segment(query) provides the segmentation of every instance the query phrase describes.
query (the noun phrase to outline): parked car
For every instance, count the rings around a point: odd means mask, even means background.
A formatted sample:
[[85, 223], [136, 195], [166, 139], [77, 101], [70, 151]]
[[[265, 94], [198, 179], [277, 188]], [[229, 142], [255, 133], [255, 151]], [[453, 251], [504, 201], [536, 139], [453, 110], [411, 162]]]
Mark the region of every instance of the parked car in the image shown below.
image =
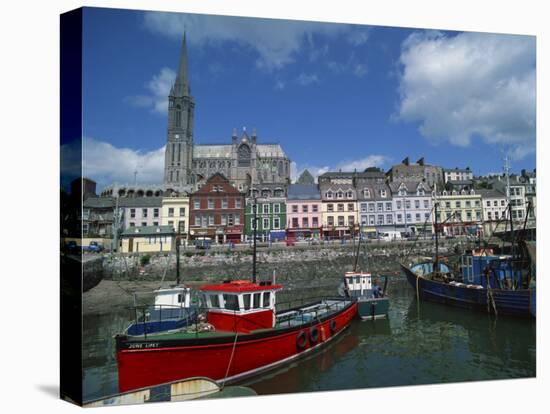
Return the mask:
[[295, 246], [295, 239], [293, 238], [288, 238], [290, 239], [286, 239], [286, 246]]
[[196, 249], [209, 249], [211, 246], [211, 240], [209, 239], [196, 239], [194, 243]]
[[99, 243], [95, 241], [91, 241], [88, 246], [83, 246], [82, 250], [86, 252], [90, 252], [99, 253], [103, 251], [104, 250], [103, 246]]
[[63, 248], [63, 251], [68, 254], [77, 254], [81, 252], [81, 246], [80, 246], [75, 242], [77, 241], [70, 241], [66, 243]]

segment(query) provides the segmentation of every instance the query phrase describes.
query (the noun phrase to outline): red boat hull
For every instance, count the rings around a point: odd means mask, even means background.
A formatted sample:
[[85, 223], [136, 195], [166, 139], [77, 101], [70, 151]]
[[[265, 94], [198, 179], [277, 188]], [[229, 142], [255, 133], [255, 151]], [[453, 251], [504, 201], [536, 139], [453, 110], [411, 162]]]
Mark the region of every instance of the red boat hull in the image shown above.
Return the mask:
[[[357, 302], [352, 302], [338, 313], [319, 321], [297, 327], [271, 330], [266, 332], [246, 334], [239, 334], [236, 339], [232, 336], [205, 343], [198, 343], [188, 340], [161, 341], [157, 340], [139, 341], [126, 341], [126, 338], [117, 338], [117, 352], [119, 391], [124, 392], [192, 377], [206, 377], [219, 381], [225, 379], [227, 383], [245, 378], [276, 367], [310, 352], [329, 341], [347, 327], [357, 312]], [[314, 327], [318, 329], [317, 342], [311, 339], [310, 331], [315, 331]], [[307, 340], [303, 340], [302, 330]]]

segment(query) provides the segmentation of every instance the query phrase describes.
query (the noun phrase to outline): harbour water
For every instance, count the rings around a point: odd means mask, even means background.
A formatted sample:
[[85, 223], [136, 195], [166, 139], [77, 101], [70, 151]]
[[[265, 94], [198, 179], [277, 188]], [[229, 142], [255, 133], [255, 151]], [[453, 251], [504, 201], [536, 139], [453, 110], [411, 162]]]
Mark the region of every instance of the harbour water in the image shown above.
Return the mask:
[[[336, 390], [452, 382], [534, 377], [536, 373], [536, 330], [534, 321], [490, 316], [484, 314], [425, 302], [417, 303], [414, 291], [403, 277], [393, 277], [387, 287], [391, 299], [390, 311], [388, 320], [366, 321], [354, 320], [351, 326], [331, 344], [306, 359], [298, 361], [278, 370], [239, 384], [250, 386], [259, 394], [271, 394]], [[118, 308], [109, 313], [84, 315], [84, 330], [83, 334], [84, 400], [100, 398], [118, 392], [116, 364], [113, 335], [123, 330], [129, 324], [131, 316], [128, 309]], [[277, 300], [284, 301], [305, 296], [334, 295], [339, 278], [325, 279], [313, 289], [307, 281], [298, 281], [288, 284], [288, 291]]]

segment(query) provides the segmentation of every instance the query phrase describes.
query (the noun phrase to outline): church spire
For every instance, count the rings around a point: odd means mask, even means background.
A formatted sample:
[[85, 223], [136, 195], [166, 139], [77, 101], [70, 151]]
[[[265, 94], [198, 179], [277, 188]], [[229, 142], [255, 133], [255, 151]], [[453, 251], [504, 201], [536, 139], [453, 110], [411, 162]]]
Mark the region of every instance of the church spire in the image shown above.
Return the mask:
[[179, 66], [176, 79], [173, 87], [171, 92], [175, 96], [190, 96], [190, 88], [188, 78], [187, 46], [186, 43], [186, 33], [184, 32], [180, 55], [180, 59]]

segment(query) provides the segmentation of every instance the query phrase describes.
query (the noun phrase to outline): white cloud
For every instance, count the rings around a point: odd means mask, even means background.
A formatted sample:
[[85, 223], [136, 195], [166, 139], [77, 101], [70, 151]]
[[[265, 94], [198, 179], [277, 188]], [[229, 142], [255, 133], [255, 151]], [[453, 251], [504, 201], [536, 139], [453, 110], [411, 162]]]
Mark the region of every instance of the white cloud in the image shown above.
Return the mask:
[[361, 172], [370, 167], [382, 167], [392, 160], [390, 158], [382, 155], [368, 155], [370, 156], [355, 160], [345, 160], [331, 166], [317, 166], [309, 164], [298, 165], [295, 161], [291, 162], [291, 179], [293, 182], [307, 169], [312, 175], [316, 179], [318, 176], [330, 171], [342, 171], [349, 172], [356, 171]]
[[318, 75], [314, 74], [310, 74], [302, 73], [296, 78], [296, 82], [300, 85], [303, 86], [307, 86], [315, 83], [319, 83]]
[[348, 58], [345, 62], [332, 61], [328, 61], [327, 64], [328, 69], [334, 73], [339, 74], [350, 73], [358, 77], [362, 77], [367, 74], [368, 70], [366, 63], [360, 61], [355, 52], [352, 52]]
[[359, 28], [355, 30], [351, 31], [351, 32], [348, 36], [348, 42], [354, 46], [360, 46], [366, 44], [370, 36], [370, 34], [371, 28], [361, 28], [359, 25]]
[[274, 88], [277, 90], [282, 90], [284, 89], [286, 85], [284, 81], [280, 80], [276, 80]]
[[535, 37], [473, 33], [462, 33], [455, 36], [449, 36], [436, 32], [417, 32], [409, 36], [403, 44], [400, 59], [401, 71], [399, 76], [400, 86], [400, 102], [397, 116], [402, 120], [420, 123], [419, 130], [423, 136], [435, 142], [446, 141], [458, 146], [469, 146], [473, 140], [482, 138], [485, 142], [508, 147], [515, 156], [523, 157], [535, 150]]
[[145, 88], [149, 91], [147, 95], [139, 95], [127, 97], [126, 102], [139, 107], [149, 108], [153, 112], [165, 115], [167, 113], [168, 105], [168, 95], [176, 77], [176, 72], [170, 68], [164, 67], [145, 84]]
[[180, 38], [186, 30], [189, 44], [198, 46], [209, 45], [220, 45], [228, 41], [234, 41], [243, 46], [252, 48], [258, 55], [256, 66], [268, 70], [279, 69], [293, 62], [298, 52], [311, 41], [313, 34], [331, 37], [350, 30], [350, 25], [327, 24], [312, 22], [219, 16], [208, 16], [192, 14], [156, 12], [145, 12], [145, 24], [151, 31], [175, 38]]
[[134, 171], [137, 170], [137, 182], [141, 184], [161, 184], [163, 180], [165, 150], [164, 146], [156, 150], [145, 152], [128, 148], [118, 148], [109, 143], [91, 138], [84, 138], [83, 143], [83, 172], [85, 176], [95, 180], [101, 185], [108, 185], [116, 182], [121, 184], [134, 183]]

